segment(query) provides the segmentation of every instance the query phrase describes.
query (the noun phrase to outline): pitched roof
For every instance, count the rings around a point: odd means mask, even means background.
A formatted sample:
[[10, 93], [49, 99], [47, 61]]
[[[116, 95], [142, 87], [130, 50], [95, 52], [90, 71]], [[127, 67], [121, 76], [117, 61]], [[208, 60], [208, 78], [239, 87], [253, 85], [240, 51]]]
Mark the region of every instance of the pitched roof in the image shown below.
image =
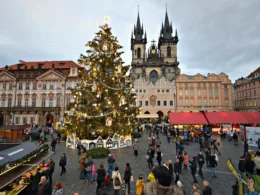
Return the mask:
[[253, 77], [255, 74], [255, 73], [260, 72], [260, 67], [258, 67], [258, 68], [247, 76], [247, 78]]
[[[31, 69], [32, 66], [34, 69], [38, 69], [38, 64], [42, 64], [41, 68], [44, 69], [50, 69], [52, 68], [57, 69], [55, 68], [63, 69], [67, 69], [71, 67], [83, 68], [79, 65], [78, 64], [71, 60], [63, 61], [41, 61], [29, 62], [21, 61], [20, 59], [19, 63], [8, 66], [8, 70], [18, 70], [18, 66], [20, 66], [20, 70], [24, 70], [27, 65], [27, 69]], [[1, 68], [0, 69], [1, 70], [5, 70], [5, 67]]]

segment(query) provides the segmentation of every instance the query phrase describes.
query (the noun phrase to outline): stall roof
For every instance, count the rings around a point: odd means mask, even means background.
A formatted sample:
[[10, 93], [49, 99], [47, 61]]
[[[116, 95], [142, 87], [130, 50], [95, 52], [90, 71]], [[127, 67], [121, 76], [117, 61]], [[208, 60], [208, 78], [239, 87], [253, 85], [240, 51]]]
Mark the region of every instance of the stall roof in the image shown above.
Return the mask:
[[260, 124], [260, 112], [239, 112], [244, 116], [242, 117], [246, 118], [247, 122], [248, 123], [252, 124], [253, 123]]
[[172, 124], [179, 124], [183, 125], [187, 124], [208, 124], [208, 123], [206, 119], [203, 114], [204, 113], [198, 112], [171, 112], [170, 114], [169, 112], [169, 117], [171, 125]]
[[210, 124], [227, 124], [244, 123], [248, 123], [248, 120], [243, 116], [242, 112], [205, 112], [205, 115], [208, 120]]
[[38, 146], [34, 143], [27, 142], [29, 143], [24, 143], [19, 145], [0, 152], [0, 165], [2, 165], [8, 162], [9, 161], [14, 161], [20, 159], [34, 151], [40, 148]]
[[139, 114], [141, 115], [137, 115], [136, 118], [159, 118], [158, 114]]

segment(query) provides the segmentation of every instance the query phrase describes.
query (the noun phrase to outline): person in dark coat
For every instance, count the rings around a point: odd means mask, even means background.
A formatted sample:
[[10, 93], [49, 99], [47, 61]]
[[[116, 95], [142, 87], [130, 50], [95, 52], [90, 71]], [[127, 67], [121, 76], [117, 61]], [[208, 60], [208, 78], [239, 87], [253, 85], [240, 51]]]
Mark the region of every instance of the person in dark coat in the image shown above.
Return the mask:
[[209, 185], [209, 182], [207, 181], [203, 181], [203, 185], [205, 188], [203, 190], [202, 195], [212, 195], [213, 193], [212, 194], [212, 189]]
[[130, 193], [130, 181], [132, 173], [131, 170], [130, 163], [126, 163], [125, 172], [124, 170], [124, 174], [125, 188], [127, 184], [128, 185], [128, 189], [127, 187], [128, 190], [128, 193]]
[[51, 143], [52, 151], [55, 152], [55, 150], [57, 142], [55, 138], [54, 137]]
[[150, 170], [151, 169], [153, 168], [153, 155], [152, 157], [151, 149], [149, 149], [147, 153], [147, 158], [148, 156], [147, 161], [148, 164]]
[[52, 189], [51, 185], [47, 180], [45, 176], [42, 176], [40, 182], [37, 193], [37, 195], [51, 195], [52, 193]]
[[173, 167], [172, 162], [170, 159], [168, 162], [168, 168], [170, 172], [171, 176], [171, 184], [175, 183], [174, 182], [174, 174], [173, 173], [174, 171]]
[[204, 178], [202, 170], [203, 165], [205, 162], [205, 158], [201, 151], [200, 151], [197, 156], [196, 159], [199, 166], [199, 175], [200, 175], [203, 180]]
[[216, 159], [216, 157], [212, 152], [210, 160], [211, 174], [212, 177], [216, 177], [215, 172], [216, 166], [218, 165]]
[[62, 169], [60, 175], [61, 177], [63, 173], [66, 173], [66, 167], [65, 169], [67, 158], [65, 152], [61, 157], [60, 161], [59, 162], [59, 167], [60, 165]]
[[193, 183], [198, 183], [196, 179], [196, 175], [197, 167], [196, 157], [194, 157], [196, 156], [192, 157], [192, 161], [188, 161], [190, 162], [190, 166], [191, 172], [193, 179]]
[[97, 185], [98, 183], [96, 190], [97, 193], [98, 191], [101, 186], [101, 184], [105, 182], [106, 170], [105, 172], [104, 165], [102, 164], [100, 164], [98, 169], [97, 170]]
[[241, 156], [239, 161], [238, 168], [243, 178], [246, 178], [246, 161], [244, 156]]
[[55, 166], [55, 164], [52, 159], [49, 159], [48, 162], [49, 166], [47, 170], [47, 174], [50, 185], [52, 185], [52, 176], [54, 172]]
[[30, 175], [31, 187], [31, 192], [32, 194], [36, 194], [36, 192], [37, 192], [41, 177], [41, 173], [36, 169], [38, 168], [33, 168], [31, 171]]
[[176, 175], [175, 182], [176, 185], [179, 179], [179, 176], [181, 172], [181, 170], [179, 160], [177, 157], [173, 167], [175, 175]]

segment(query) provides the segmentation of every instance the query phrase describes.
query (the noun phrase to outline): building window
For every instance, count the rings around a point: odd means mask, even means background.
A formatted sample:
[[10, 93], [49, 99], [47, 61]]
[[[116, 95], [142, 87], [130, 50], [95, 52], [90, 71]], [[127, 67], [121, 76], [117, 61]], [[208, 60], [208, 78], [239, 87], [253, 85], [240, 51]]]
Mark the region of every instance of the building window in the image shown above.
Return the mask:
[[188, 88], [188, 83], [185, 83], [185, 88]]
[[201, 106], [202, 104], [200, 100], [198, 102], [198, 106]]
[[207, 106], [207, 102], [208, 101], [204, 100], [204, 106]]
[[170, 106], [173, 106], [173, 101], [170, 101]]
[[210, 100], [210, 106], [213, 106], [213, 100]]
[[136, 101], [134, 101], [133, 104], [134, 108], [136, 105]]
[[157, 101], [157, 106], [160, 106], [160, 101]]
[[46, 82], [43, 82], [42, 85], [42, 89], [44, 90], [48, 89], [47, 88]]
[[33, 84], [33, 90], [37, 90], [37, 83], [35, 81]]
[[8, 98], [8, 107], [12, 107], [12, 99], [10, 98]]
[[23, 117], [23, 124], [27, 124], [27, 117]]
[[254, 88], [254, 96], [256, 96], [256, 90]]
[[66, 89], [69, 89], [71, 86], [71, 82], [66, 82]]
[[[224, 93], [226, 98], [227, 96], [228, 98], [228, 91], [226, 91]], [[250, 97], [251, 95], [251, 90], [250, 92]]]
[[6, 83], [3, 83], [3, 90], [6, 90]]
[[167, 106], [167, 101], [164, 101], [164, 106]]
[[25, 98], [25, 107], [28, 107], [28, 98]]
[[194, 91], [192, 90], [190, 90], [190, 96], [194, 96]]
[[59, 82], [56, 83], [56, 88], [59, 89], [61, 89], [61, 83]]
[[229, 100], [225, 100], [225, 107], [228, 107], [229, 106], [228, 101]]
[[201, 91], [199, 89], [198, 94], [198, 96], [201, 96]]
[[179, 100], [179, 105], [182, 106], [183, 105], [183, 101], [181, 100]]
[[26, 84], [26, 90], [29, 90], [30, 88], [30, 83], [28, 81]]
[[226, 83], [224, 86], [224, 88], [228, 88]]
[[215, 102], [216, 107], [217, 106], [219, 106], [219, 103], [217, 99]]
[[189, 106], [189, 100], [185, 100], [185, 105], [188, 106]]
[[46, 107], [46, 98], [42, 98], [42, 107]]
[[218, 90], [215, 90], [215, 96], [218, 96]]
[[9, 83], [9, 90], [12, 90], [12, 83]]
[[52, 82], [50, 82], [50, 89], [54, 89], [54, 83]]
[[67, 98], [66, 101], [66, 105], [67, 107], [70, 103], [70, 98]]
[[5, 107], [5, 99], [2, 99], [2, 107]]
[[186, 89], [185, 94], [185, 96], [188, 96], [188, 91]]
[[197, 83], [197, 87], [201, 87], [201, 83]]
[[53, 98], [49, 98], [49, 107], [53, 107]]
[[181, 91], [183, 90], [179, 91], [179, 95], [182, 96], [183, 95], [183, 91]]
[[206, 83], [203, 83], [203, 87], [205, 88], [206, 87]]
[[60, 107], [60, 98], [57, 98], [56, 101], [56, 107]]
[[18, 90], [22, 90], [22, 83], [19, 83], [18, 88]]
[[148, 101], [145, 101], [145, 106], [148, 106]]
[[206, 97], [207, 95], [207, 91], [203, 91], [203, 96]]
[[142, 91], [143, 90], [139, 90], [140, 94]]
[[167, 48], [167, 57], [171, 57], [171, 47], [169, 45]]
[[137, 58], [141, 58], [141, 49], [139, 47], [137, 50]]
[[20, 117], [16, 117], [15, 120], [15, 124], [20, 124]]
[[213, 95], [213, 91], [211, 90], [209, 90], [209, 94], [211, 98]]
[[36, 98], [33, 98], [32, 101], [32, 107], [36, 107]]
[[18, 98], [18, 106], [21, 106], [22, 100], [21, 98]]
[[35, 123], [35, 117], [31, 117], [30, 119], [30, 123], [33, 124]]
[[169, 90], [169, 89], [167, 89], [166, 91], [168, 94]]

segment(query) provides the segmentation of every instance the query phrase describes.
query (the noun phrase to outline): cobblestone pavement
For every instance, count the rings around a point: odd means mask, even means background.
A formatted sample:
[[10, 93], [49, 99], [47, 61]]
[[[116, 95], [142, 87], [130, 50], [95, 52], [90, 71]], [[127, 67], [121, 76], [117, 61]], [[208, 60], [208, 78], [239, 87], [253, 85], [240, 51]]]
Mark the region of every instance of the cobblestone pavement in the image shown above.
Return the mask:
[[[57, 143], [56, 152], [52, 157], [56, 165], [53, 180], [54, 183], [58, 181], [63, 183], [65, 195], [73, 195], [73, 193], [77, 192], [81, 195], [89, 195], [95, 194], [96, 182], [91, 184], [84, 180], [79, 180], [79, 167], [78, 165], [79, 157], [76, 150], [65, 148], [65, 142], [59, 144]], [[217, 178], [212, 178], [210, 175], [210, 169], [205, 166], [203, 170], [205, 179], [208, 180], [213, 190], [213, 195], [230, 195], [232, 190], [231, 187], [235, 182], [235, 178], [227, 168], [225, 164], [227, 159], [231, 158], [234, 165], [236, 168], [240, 157], [243, 152], [243, 146], [240, 142], [238, 146], [234, 146], [232, 142], [228, 142], [226, 139], [220, 142], [219, 149], [221, 153], [219, 157], [219, 164], [216, 170]], [[132, 168], [134, 179], [136, 179], [139, 174], [143, 174], [144, 178], [148, 177], [149, 171], [148, 166], [146, 162], [145, 155], [148, 147], [147, 142], [148, 133], [144, 133], [143, 137], [138, 140], [140, 145], [139, 152], [139, 156], [135, 159], [132, 148], [117, 149], [112, 151], [115, 155], [117, 164], [119, 168], [121, 175], [123, 175], [123, 171], [126, 163], [129, 162]], [[159, 135], [162, 142], [161, 147], [163, 153], [162, 162], [171, 159], [173, 163], [176, 155], [175, 150], [175, 143], [168, 143], [164, 135]], [[179, 180], [183, 183], [186, 194], [190, 194], [191, 190], [192, 178], [189, 170], [184, 172], [183, 170]], [[65, 152], [68, 158], [67, 163], [67, 174], [60, 176], [61, 168], [58, 166], [60, 155]], [[189, 155], [189, 159], [198, 153], [199, 147], [198, 143], [192, 143], [189, 145], [185, 145], [185, 149]], [[95, 164], [103, 163], [107, 169], [107, 163], [106, 159], [100, 159], [98, 160], [94, 160]], [[135, 194], [135, 182], [131, 182], [131, 194]], [[202, 187], [202, 179], [197, 175], [198, 184]], [[109, 194], [113, 194], [113, 190], [107, 193]], [[124, 195], [124, 190], [119, 193]]]

